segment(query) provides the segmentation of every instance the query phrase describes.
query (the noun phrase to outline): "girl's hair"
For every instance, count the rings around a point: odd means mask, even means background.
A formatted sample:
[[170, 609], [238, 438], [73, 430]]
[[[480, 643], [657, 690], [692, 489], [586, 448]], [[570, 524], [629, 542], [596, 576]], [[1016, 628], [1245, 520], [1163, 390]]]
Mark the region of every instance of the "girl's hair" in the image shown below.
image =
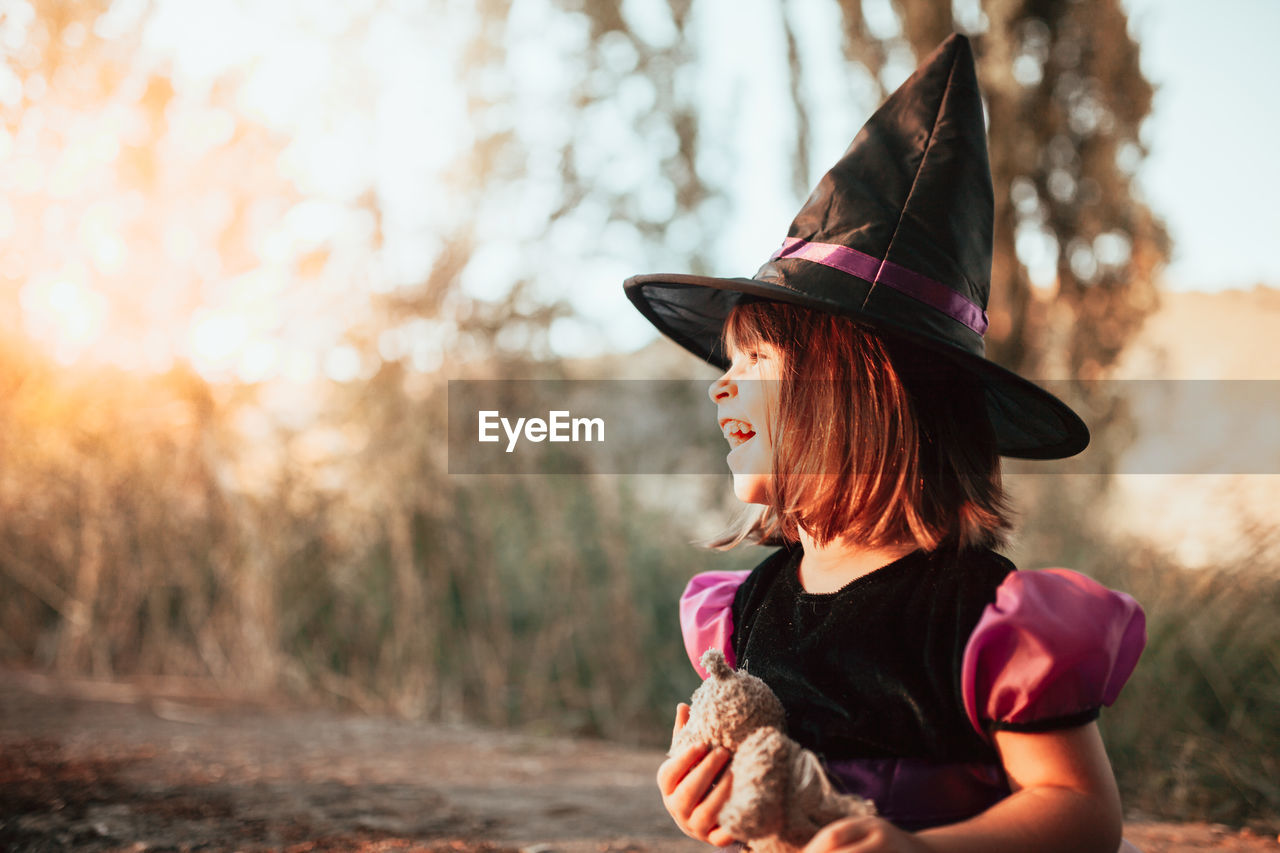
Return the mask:
[[770, 425], [774, 447], [769, 504], [711, 546], [728, 549], [744, 541], [772, 544], [797, 541], [802, 527], [821, 545], [843, 537], [871, 548], [912, 543], [928, 552], [947, 544], [958, 548], [998, 546], [1012, 525], [1002, 486], [996, 440], [986, 413], [983, 386], [943, 356], [876, 332], [848, 318], [783, 303], [756, 301], [735, 307], [724, 327], [725, 351], [748, 350], [766, 342], [780, 351], [784, 376], [779, 386], [777, 422]]

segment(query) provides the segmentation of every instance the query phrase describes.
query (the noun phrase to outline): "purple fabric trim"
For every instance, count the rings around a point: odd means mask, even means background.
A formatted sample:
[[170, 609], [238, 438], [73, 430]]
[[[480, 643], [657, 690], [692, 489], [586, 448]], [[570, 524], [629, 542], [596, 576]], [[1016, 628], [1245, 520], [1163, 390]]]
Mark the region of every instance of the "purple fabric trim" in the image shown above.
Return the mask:
[[710, 648], [721, 649], [730, 668], [737, 666], [732, 644], [733, 624], [732, 605], [737, 590], [749, 574], [751, 570], [736, 571], [712, 571], [697, 575], [690, 581], [680, 599], [679, 610], [682, 633], [687, 654], [696, 671], [705, 680], [709, 674], [700, 666], [701, 655]]
[[1024, 724], [1067, 716], [1113, 703], [1136, 666], [1146, 641], [1144, 612], [1132, 596], [1106, 588], [1082, 574], [1064, 569], [1012, 572], [997, 590], [995, 601], [985, 609], [966, 646], [961, 669], [962, 696], [971, 725], [986, 737], [983, 721]]
[[855, 276], [873, 284], [883, 284], [940, 311], [982, 336], [988, 325], [988, 318], [982, 307], [948, 287], [898, 264], [881, 260], [853, 248], [834, 244], [807, 241], [789, 236], [769, 260], [785, 258], [798, 258], [821, 264]]
[[855, 759], [826, 762], [826, 769], [834, 784], [845, 792], [856, 794], [873, 801], [879, 814], [899, 826], [912, 830], [956, 822], [977, 815], [1010, 794], [1010, 790], [1001, 766], [982, 763], [939, 764], [920, 759], [887, 759]]

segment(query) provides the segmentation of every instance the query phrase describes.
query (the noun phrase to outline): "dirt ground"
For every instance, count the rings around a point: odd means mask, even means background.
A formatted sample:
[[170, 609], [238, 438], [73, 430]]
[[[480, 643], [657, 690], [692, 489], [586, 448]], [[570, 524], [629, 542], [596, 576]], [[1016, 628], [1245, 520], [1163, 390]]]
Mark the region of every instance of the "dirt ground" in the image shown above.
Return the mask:
[[[334, 851], [451, 853], [705, 853], [713, 848], [683, 838], [666, 817], [652, 780], [661, 754], [591, 741], [566, 740], [226, 701], [217, 697], [0, 671], [0, 851]], [[1147, 853], [1167, 851], [1280, 851], [1277, 840], [1221, 827], [1132, 822], [1125, 835]]]

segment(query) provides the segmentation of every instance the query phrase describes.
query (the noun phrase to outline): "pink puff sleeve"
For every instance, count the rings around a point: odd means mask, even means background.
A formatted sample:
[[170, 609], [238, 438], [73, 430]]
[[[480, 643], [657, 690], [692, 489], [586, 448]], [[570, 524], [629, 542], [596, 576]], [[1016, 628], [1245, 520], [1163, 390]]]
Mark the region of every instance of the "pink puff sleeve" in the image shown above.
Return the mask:
[[709, 647], [722, 650], [730, 667], [737, 666], [732, 646], [733, 624], [732, 606], [737, 589], [751, 572], [744, 571], [716, 571], [699, 574], [690, 581], [680, 599], [679, 609], [681, 626], [686, 651], [695, 669], [704, 680], [709, 676], [698, 663], [702, 655]]
[[1094, 719], [1100, 706], [1112, 704], [1134, 669], [1146, 642], [1145, 613], [1132, 597], [1105, 587], [1079, 573], [1063, 569], [1012, 572], [998, 588], [995, 601], [986, 607], [964, 651], [961, 675], [963, 699], [972, 726], [985, 736], [992, 729], [1043, 731], [1083, 724]]

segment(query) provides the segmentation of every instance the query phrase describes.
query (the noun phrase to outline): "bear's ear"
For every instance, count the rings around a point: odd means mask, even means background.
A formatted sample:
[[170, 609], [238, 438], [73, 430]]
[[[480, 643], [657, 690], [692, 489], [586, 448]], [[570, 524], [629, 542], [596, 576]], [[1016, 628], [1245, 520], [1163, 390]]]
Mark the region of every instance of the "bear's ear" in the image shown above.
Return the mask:
[[710, 677], [723, 680], [734, 676], [734, 671], [728, 664], [721, 650], [713, 647], [706, 650], [700, 660], [700, 664]]

